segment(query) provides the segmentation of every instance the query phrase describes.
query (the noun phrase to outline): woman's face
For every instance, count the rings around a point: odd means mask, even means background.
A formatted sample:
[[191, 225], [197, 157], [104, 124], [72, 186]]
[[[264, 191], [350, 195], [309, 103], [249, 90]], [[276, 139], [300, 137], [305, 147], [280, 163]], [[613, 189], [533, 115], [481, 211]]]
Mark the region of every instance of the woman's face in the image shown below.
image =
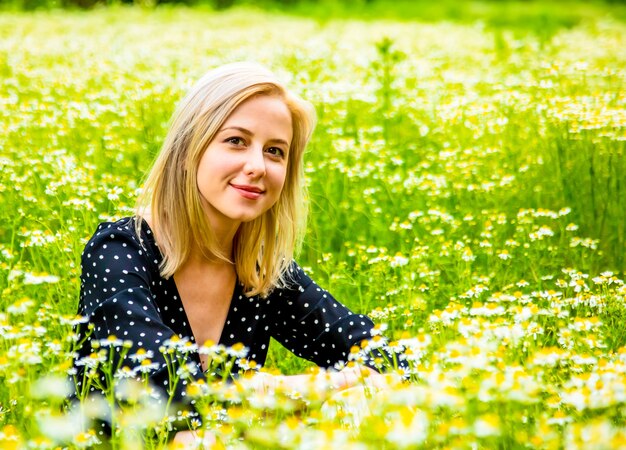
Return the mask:
[[197, 174], [197, 182], [207, 216], [214, 229], [222, 229], [255, 219], [272, 207], [278, 200], [285, 181], [291, 141], [293, 132], [291, 113], [281, 97], [261, 95], [249, 99], [237, 107], [224, 123], [207, 148], [201, 158]]

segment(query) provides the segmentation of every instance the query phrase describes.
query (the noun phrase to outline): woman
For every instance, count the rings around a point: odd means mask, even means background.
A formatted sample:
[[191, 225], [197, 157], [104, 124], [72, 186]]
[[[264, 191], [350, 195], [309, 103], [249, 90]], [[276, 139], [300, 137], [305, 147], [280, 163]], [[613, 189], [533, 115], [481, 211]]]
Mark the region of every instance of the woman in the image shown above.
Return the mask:
[[[167, 389], [169, 382], [167, 367], [158, 347], [175, 336], [200, 345], [209, 341], [229, 346], [242, 342], [248, 349], [248, 359], [264, 364], [271, 335], [297, 355], [328, 368], [347, 359], [351, 347], [370, 337], [373, 324], [366, 316], [354, 314], [313, 282], [292, 259], [304, 229], [303, 172], [302, 156], [314, 126], [314, 111], [311, 105], [287, 90], [270, 71], [254, 63], [227, 64], [206, 74], [191, 90], [178, 107], [162, 149], [147, 178], [135, 217], [100, 225], [83, 252], [79, 313], [90, 320], [78, 330], [85, 339], [75, 361], [78, 392], [98, 390], [85, 385], [84, 370], [94, 342], [114, 342], [109, 336], [133, 342], [120, 365], [135, 366], [130, 357], [140, 351], [150, 355], [154, 369], [148, 375], [155, 386]], [[350, 387], [363, 376], [359, 369], [347, 369], [331, 374], [337, 387]], [[197, 379], [202, 377], [208, 363], [197, 353], [189, 353], [185, 362]], [[174, 402], [185, 400], [185, 380], [173, 392]], [[299, 377], [280, 377], [282, 383], [298, 385]], [[380, 375], [370, 369], [372, 379]]]

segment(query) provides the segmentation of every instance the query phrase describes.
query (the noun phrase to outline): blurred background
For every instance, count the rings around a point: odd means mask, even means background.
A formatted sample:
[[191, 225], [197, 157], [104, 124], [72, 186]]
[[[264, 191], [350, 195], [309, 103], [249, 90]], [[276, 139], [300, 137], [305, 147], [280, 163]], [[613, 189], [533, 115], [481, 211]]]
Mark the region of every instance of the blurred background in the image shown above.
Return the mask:
[[[361, 17], [435, 21], [444, 19], [449, 20], [470, 21], [478, 19], [495, 24], [511, 23], [522, 17], [542, 16], [543, 20], [554, 16], [555, 11], [560, 11], [557, 15], [558, 20], [565, 24], [573, 25], [587, 13], [603, 5], [622, 6], [626, 4], [626, 0], [594, 0], [590, 1], [552, 0], [483, 0], [479, 1], [451, 0], [403, 0], [399, 1], [385, 0], [0, 0], [0, 9], [27, 10], [63, 8], [89, 9], [110, 5], [135, 4], [147, 7], [153, 7], [161, 5], [185, 5], [220, 10], [241, 6], [326, 17], [334, 15], [349, 15]], [[618, 8], [612, 12], [624, 18], [624, 9]]]
[[[421, 383], [423, 402], [408, 416], [402, 392], [353, 435], [358, 448], [624, 448], [626, 345], [626, 59], [626, 1], [396, 1], [76, 0], [0, 0], [0, 385], [0, 448], [85, 448], [92, 442], [73, 415], [61, 419], [38, 378], [52, 374], [63, 378], [71, 366], [73, 333], [80, 280], [80, 254], [98, 223], [133, 214], [136, 194], [165, 136], [173, 109], [190, 86], [208, 69], [231, 61], [255, 60], [274, 70], [292, 89], [315, 105], [319, 121], [305, 157], [310, 209], [308, 235], [297, 261], [341, 302], [387, 326], [386, 334], [406, 348], [413, 380]], [[273, 342], [266, 365], [283, 373], [301, 373], [309, 365]], [[288, 417], [309, 423], [293, 430], [293, 448], [312, 441], [307, 432], [337, 428], [319, 424], [320, 414], [314, 409]], [[257, 414], [272, 428], [286, 417], [279, 403], [275, 418], [267, 408]], [[409, 417], [404, 430], [388, 429], [385, 417]], [[419, 447], [417, 428], [430, 423], [428, 442]], [[346, 442], [337, 440], [315, 448], [348, 448]], [[249, 425], [235, 408], [230, 423]]]

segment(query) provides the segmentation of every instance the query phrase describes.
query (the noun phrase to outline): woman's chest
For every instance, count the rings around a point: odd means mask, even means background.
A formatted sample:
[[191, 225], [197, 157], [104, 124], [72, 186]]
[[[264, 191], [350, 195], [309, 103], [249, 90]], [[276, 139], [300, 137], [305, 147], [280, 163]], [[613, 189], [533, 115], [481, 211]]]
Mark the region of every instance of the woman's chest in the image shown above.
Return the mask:
[[201, 273], [187, 273], [175, 274], [174, 281], [177, 292], [192, 333], [197, 344], [201, 345], [209, 341], [216, 343], [220, 342], [221, 335], [228, 316], [235, 292], [236, 282], [236, 277], [234, 273], [226, 273], [219, 276], [210, 273], [205, 274]]
[[[177, 334], [182, 338], [188, 338], [200, 346], [209, 341], [229, 347], [239, 343], [243, 344], [248, 350], [247, 357], [254, 360], [260, 364], [264, 363], [272, 330], [271, 322], [272, 312], [268, 308], [268, 302], [258, 297], [248, 297], [244, 295], [242, 286], [236, 283], [229, 297], [214, 301], [212, 305], [204, 305], [200, 302], [193, 302], [183, 303], [173, 279], [169, 279], [161, 286], [157, 301], [162, 319]], [[208, 297], [213, 297], [209, 289], [203, 293]]]

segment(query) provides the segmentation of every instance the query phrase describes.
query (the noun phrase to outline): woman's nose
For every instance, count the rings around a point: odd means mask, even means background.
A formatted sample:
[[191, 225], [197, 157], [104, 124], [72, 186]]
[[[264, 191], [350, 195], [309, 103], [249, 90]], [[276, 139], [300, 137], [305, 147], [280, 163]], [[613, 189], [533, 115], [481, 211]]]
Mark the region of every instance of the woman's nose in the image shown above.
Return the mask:
[[259, 178], [265, 175], [266, 171], [264, 153], [262, 148], [250, 147], [248, 152], [246, 152], [246, 161], [244, 167], [244, 172], [249, 176], [255, 178]]

